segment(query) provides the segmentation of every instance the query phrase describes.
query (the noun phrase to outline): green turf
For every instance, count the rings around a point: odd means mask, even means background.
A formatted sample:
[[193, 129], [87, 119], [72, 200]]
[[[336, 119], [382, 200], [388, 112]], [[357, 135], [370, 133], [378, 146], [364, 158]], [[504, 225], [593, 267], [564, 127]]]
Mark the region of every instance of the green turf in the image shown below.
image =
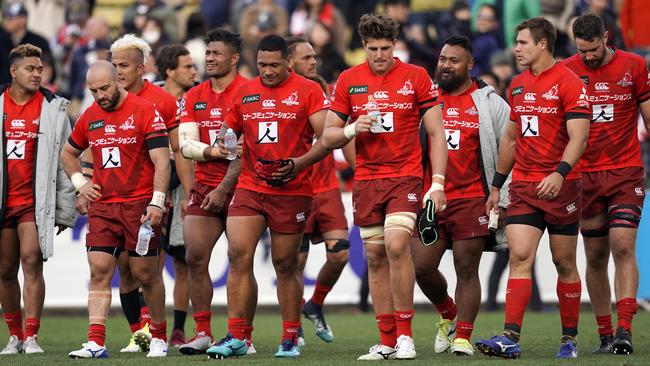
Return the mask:
[[[346, 312], [329, 313], [327, 318], [335, 334], [335, 342], [326, 345], [314, 335], [310, 322], [304, 322], [307, 344], [299, 361], [274, 359], [273, 354], [277, 349], [280, 333], [280, 316], [268, 313], [259, 315], [255, 321], [254, 344], [259, 354], [231, 360], [208, 360], [206, 356], [183, 356], [172, 348], [167, 359], [146, 359], [145, 354], [120, 354], [119, 349], [127, 343], [129, 335], [125, 319], [117, 317], [110, 318], [108, 324], [108, 345], [110, 356], [109, 360], [69, 360], [67, 353], [80, 347], [86, 336], [86, 319], [82, 317], [49, 316], [43, 319], [39, 341], [47, 353], [43, 355], [0, 356], [0, 365], [52, 365], [97, 362], [102, 365], [204, 365], [208, 362], [226, 363], [240, 365], [254, 364], [259, 365], [275, 364], [326, 365], [361, 364], [355, 359], [377, 341], [375, 321], [372, 315]], [[447, 354], [437, 355], [433, 353], [433, 323], [437, 320], [432, 311], [419, 310], [414, 321], [414, 336], [418, 352], [416, 361], [403, 361], [411, 365], [483, 365], [487, 363], [495, 365], [507, 362], [523, 365], [650, 365], [650, 313], [642, 312], [636, 316], [634, 338], [635, 352], [633, 356], [591, 355], [590, 351], [596, 342], [595, 327], [592, 312], [582, 312], [579, 343], [580, 357], [577, 361], [559, 361], [554, 358], [558, 347], [560, 327], [558, 312], [526, 314], [524, 333], [522, 344], [523, 357], [517, 361], [508, 361], [477, 355], [471, 358], [461, 358]], [[473, 340], [490, 336], [501, 329], [503, 318], [502, 313], [481, 312], [477, 320]], [[225, 317], [218, 316], [213, 319], [213, 328], [220, 337], [225, 333]], [[4, 325], [0, 331], [0, 339], [3, 343], [7, 336], [7, 331]], [[187, 323], [187, 329], [190, 333], [194, 324], [190, 317]]]

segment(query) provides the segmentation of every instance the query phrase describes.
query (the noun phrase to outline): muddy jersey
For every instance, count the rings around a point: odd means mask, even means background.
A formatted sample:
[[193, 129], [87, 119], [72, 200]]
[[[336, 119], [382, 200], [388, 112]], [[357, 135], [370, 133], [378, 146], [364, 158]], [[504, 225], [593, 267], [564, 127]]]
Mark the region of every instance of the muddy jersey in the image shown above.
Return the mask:
[[153, 192], [154, 167], [147, 150], [157, 148], [168, 148], [167, 130], [164, 120], [156, 111], [152, 103], [129, 92], [117, 110], [107, 112], [95, 102], [80, 116], [68, 140], [73, 147], [80, 150], [90, 149], [92, 153], [94, 174], [92, 180], [101, 187], [101, 196], [96, 202], [122, 202], [139, 200], [151, 197]]
[[[567, 130], [567, 121], [578, 118], [590, 118], [591, 114], [585, 88], [579, 78], [570, 70], [561, 64], [557, 63], [548, 69], [536, 76], [529, 70], [523, 72], [512, 79], [509, 95], [509, 102], [511, 106], [510, 121], [516, 124], [517, 135], [515, 153], [515, 162], [512, 180], [517, 181], [540, 181], [553, 172], [561, 160], [569, 138]], [[566, 178], [571, 179], [580, 177], [580, 167], [577, 163]]]
[[36, 92], [28, 102], [23, 105], [15, 104], [10, 95], [10, 87], [8, 87], [4, 94], [3, 136], [5, 149], [7, 185], [7, 194], [6, 207], [12, 207], [33, 204], [33, 180], [36, 148], [41, 112], [44, 97], [40, 90]]
[[291, 72], [286, 80], [274, 88], [263, 85], [259, 77], [250, 80], [241, 85], [225, 121], [238, 135], [243, 133], [244, 139], [242, 162], [242, 171], [236, 187], [258, 192], [285, 195], [304, 195], [311, 196], [313, 192], [311, 178], [312, 171], [311, 167], [299, 172], [294, 179], [280, 187], [272, 187], [257, 175], [255, 165], [259, 158], [267, 161], [300, 157], [309, 151], [312, 146], [314, 131], [308, 119], [313, 114], [329, 107], [329, 102], [318, 84]]
[[355, 139], [357, 165], [354, 180], [364, 180], [408, 176], [422, 177], [421, 148], [417, 142], [421, 116], [424, 112], [438, 103], [438, 91], [423, 68], [403, 62], [395, 58], [393, 67], [383, 76], [374, 74], [367, 62], [348, 69], [340, 75], [333, 92], [331, 110], [346, 122], [349, 116], [352, 121], [365, 114], [369, 96], [373, 97], [377, 104], [381, 113], [381, 127], [377, 133], [368, 132], [357, 135]]
[[648, 78], [648, 71], [645, 60], [640, 56], [620, 50], [613, 50], [613, 57], [609, 63], [594, 69], [585, 65], [580, 55], [576, 55], [564, 61], [564, 65], [573, 71], [584, 83], [591, 106], [591, 123], [587, 147], [581, 158], [581, 165], [582, 171], [588, 172], [630, 167], [643, 167], [639, 142], [637, 137], [638, 115], [638, 105], [650, 98], [650, 82]]
[[[219, 134], [224, 121], [227, 110], [232, 103], [233, 99], [239, 88], [246, 79], [237, 74], [230, 84], [220, 93], [212, 89], [210, 79], [192, 88], [186, 93], [181, 101], [181, 123], [197, 123], [199, 131], [199, 140], [210, 146], [216, 147]], [[229, 160], [220, 159], [212, 161], [196, 161], [195, 179], [204, 185], [217, 186], [224, 178], [229, 165]]]

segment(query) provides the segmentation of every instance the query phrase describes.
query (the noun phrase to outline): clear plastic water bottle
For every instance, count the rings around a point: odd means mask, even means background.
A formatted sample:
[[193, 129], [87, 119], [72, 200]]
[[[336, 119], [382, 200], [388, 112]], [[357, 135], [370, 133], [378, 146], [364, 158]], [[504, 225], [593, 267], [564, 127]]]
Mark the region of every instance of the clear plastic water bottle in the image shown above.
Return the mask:
[[237, 146], [238, 140], [236, 135], [232, 129], [228, 128], [225, 135], [224, 139], [224, 143], [228, 153], [227, 159], [229, 160], [233, 160], [237, 158]]
[[382, 132], [381, 112], [377, 103], [372, 95], [368, 95], [368, 102], [366, 105], [366, 109], [367, 115], [376, 119], [374, 122], [373, 120], [370, 130], [373, 133], [378, 133]]
[[146, 255], [149, 249], [149, 243], [151, 238], [153, 237], [154, 231], [149, 220], [142, 224], [139, 230], [138, 236], [138, 240], [136, 245], [135, 252], [139, 255], [143, 256]]

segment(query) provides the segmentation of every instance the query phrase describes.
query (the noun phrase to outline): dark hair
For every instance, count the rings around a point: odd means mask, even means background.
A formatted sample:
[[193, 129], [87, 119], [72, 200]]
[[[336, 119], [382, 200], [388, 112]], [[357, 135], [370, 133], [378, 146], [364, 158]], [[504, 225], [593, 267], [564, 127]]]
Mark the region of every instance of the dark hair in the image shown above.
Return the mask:
[[389, 17], [383, 15], [369, 14], [365, 14], [361, 17], [358, 29], [358, 33], [365, 44], [365, 42], [370, 39], [383, 39], [396, 40], [398, 34], [399, 24], [397, 21]]
[[264, 37], [260, 42], [258, 47], [258, 51], [275, 52], [280, 52], [282, 57], [286, 59], [288, 56], [288, 50], [287, 43], [283, 37], [273, 34]]
[[171, 45], [166, 45], [161, 47], [157, 53], [155, 60], [159, 75], [163, 80], [167, 78], [166, 71], [170, 69], [175, 70], [178, 66], [178, 60], [180, 56], [185, 56], [190, 54], [188, 50], [184, 46], [180, 44], [173, 44]]
[[303, 43], [309, 43], [305, 38], [296, 36], [291, 36], [284, 39], [287, 45], [288, 53], [289, 56], [293, 55], [295, 52], [297, 45]]
[[547, 43], [547, 49], [553, 55], [555, 42], [557, 37], [556, 30], [552, 23], [545, 18], [540, 16], [524, 20], [516, 28], [516, 34], [525, 29], [529, 30], [536, 45], [538, 43], [543, 39], [546, 39]]
[[223, 28], [217, 28], [212, 30], [208, 31], [204, 39], [205, 43], [208, 44], [212, 42], [222, 42], [230, 47], [234, 53], [241, 53], [242, 45], [242, 40], [239, 34], [230, 31]]
[[405, 6], [410, 8], [410, 1], [408, 0], [384, 0], [384, 6], [395, 5], [400, 5]]
[[473, 53], [471, 42], [467, 37], [461, 36], [452, 36], [448, 38], [444, 41], [445, 46], [446, 45], [454, 46], [458, 46], [464, 49], [469, 52], [470, 55], [474, 54]]
[[479, 6], [479, 10], [480, 12], [480, 8], [488, 8], [493, 12], [495, 19], [493, 20], [497, 21], [500, 20], [500, 16], [497, 8], [495, 5], [489, 4], [485, 3], [487, 4], [482, 4]]
[[602, 18], [592, 13], [586, 13], [581, 15], [575, 20], [573, 24], [573, 28], [574, 38], [578, 38], [587, 41], [591, 42], [595, 39], [601, 39], [604, 37], [605, 29], [604, 24]]
[[29, 57], [35, 57], [42, 58], [42, 50], [38, 47], [31, 44], [23, 44], [14, 48], [10, 51], [9, 58], [9, 65], [13, 65], [17, 60]]

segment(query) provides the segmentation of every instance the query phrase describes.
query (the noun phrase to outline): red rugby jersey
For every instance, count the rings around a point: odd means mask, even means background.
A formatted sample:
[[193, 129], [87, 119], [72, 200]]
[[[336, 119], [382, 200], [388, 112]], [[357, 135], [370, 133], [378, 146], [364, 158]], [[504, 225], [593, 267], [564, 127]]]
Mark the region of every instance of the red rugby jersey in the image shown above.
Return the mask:
[[145, 80], [144, 82], [144, 86], [136, 95], [152, 103], [163, 119], [167, 129], [167, 131], [171, 131], [179, 126], [180, 106], [178, 100], [164, 89]]
[[28, 102], [23, 105], [16, 104], [11, 98], [9, 86], [4, 93], [4, 139], [7, 175], [7, 198], [6, 203], [7, 207], [12, 207], [33, 204], [33, 180], [36, 146], [36, 139], [38, 135], [41, 110], [44, 97], [40, 91], [36, 92]]
[[[511, 106], [510, 120], [516, 124], [517, 134], [515, 153], [515, 162], [512, 180], [538, 182], [554, 171], [561, 160], [565, 148], [569, 140], [566, 124], [568, 120], [578, 118], [590, 118], [590, 111], [585, 88], [579, 78], [570, 70], [558, 62], [536, 77], [530, 70], [523, 72], [512, 79], [509, 97], [509, 102]], [[580, 178], [580, 167], [577, 163], [566, 179]]]
[[257, 159], [274, 160], [300, 157], [309, 151], [312, 146], [314, 131], [308, 119], [311, 115], [328, 107], [329, 102], [318, 84], [291, 72], [287, 80], [275, 87], [264, 86], [259, 77], [250, 80], [241, 85], [232, 106], [229, 110], [226, 119], [226, 124], [239, 134], [243, 132], [244, 140], [242, 163], [242, 170], [237, 187], [259, 192], [286, 195], [312, 195], [311, 167], [302, 171], [292, 180], [282, 187], [272, 187], [256, 175], [255, 164]]
[[[194, 122], [198, 123], [200, 141], [211, 146], [217, 146], [217, 140], [228, 109], [232, 104], [234, 96], [237, 92], [239, 87], [247, 80], [238, 74], [221, 94], [212, 89], [210, 79], [192, 88], [186, 93], [181, 101], [181, 123], [189, 123]], [[200, 183], [212, 186], [216, 186], [224, 179], [230, 161], [221, 159], [207, 162], [196, 161], [195, 179]]]
[[650, 86], [648, 78], [648, 70], [644, 59], [638, 55], [615, 49], [612, 60], [606, 65], [593, 69], [585, 65], [580, 55], [574, 55], [563, 63], [581, 78], [585, 85], [591, 107], [591, 122], [587, 147], [581, 159], [581, 169], [587, 172], [629, 167], [643, 167], [639, 142], [637, 136], [638, 104], [650, 98]]
[[[459, 95], [449, 95], [440, 90], [440, 97], [442, 108], [442, 114], [448, 151], [448, 159], [445, 183], [445, 194], [448, 200], [463, 198], [478, 197], [486, 197], [481, 172], [480, 159], [479, 126], [478, 111], [470, 94], [478, 88], [475, 81], [468, 90]], [[428, 147], [431, 148], [431, 141]]]
[[315, 194], [325, 192], [339, 188], [339, 184], [335, 169], [335, 163], [333, 155], [330, 153], [321, 161], [313, 165], [312, 170], [312, 175], [313, 193]]
[[150, 102], [129, 92], [125, 99], [117, 109], [109, 112], [104, 110], [95, 101], [79, 118], [68, 140], [74, 148], [84, 150], [90, 147], [93, 158], [93, 182], [101, 186], [101, 196], [96, 202], [123, 202], [144, 199], [152, 196], [153, 188], [154, 167], [148, 153], [148, 149], [167, 147], [168, 141], [165, 123]]
[[354, 180], [364, 180], [408, 176], [422, 177], [423, 173], [421, 163], [421, 149], [418, 144], [418, 132], [422, 111], [434, 106], [438, 101], [438, 92], [424, 68], [402, 62], [394, 57], [395, 64], [384, 76], [375, 75], [367, 62], [345, 70], [338, 78], [332, 98], [331, 110], [339, 115], [344, 121], [350, 116], [354, 122], [360, 115], [367, 114], [366, 107], [368, 96], [373, 96], [379, 107], [382, 116], [384, 133], [361, 133], [355, 139], [357, 167]]

